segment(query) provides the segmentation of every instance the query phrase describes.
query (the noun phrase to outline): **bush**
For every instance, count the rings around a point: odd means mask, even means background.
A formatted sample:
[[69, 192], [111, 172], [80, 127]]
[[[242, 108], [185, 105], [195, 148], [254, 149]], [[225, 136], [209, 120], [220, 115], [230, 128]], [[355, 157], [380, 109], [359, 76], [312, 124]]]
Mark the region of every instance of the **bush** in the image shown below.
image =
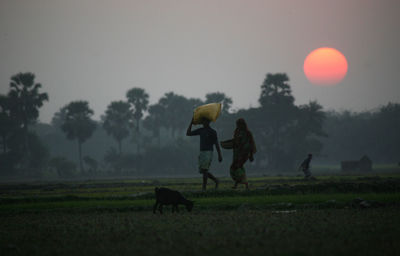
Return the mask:
[[49, 162], [49, 167], [55, 170], [60, 178], [71, 178], [75, 176], [76, 172], [76, 164], [73, 162], [69, 160], [64, 157], [53, 157]]

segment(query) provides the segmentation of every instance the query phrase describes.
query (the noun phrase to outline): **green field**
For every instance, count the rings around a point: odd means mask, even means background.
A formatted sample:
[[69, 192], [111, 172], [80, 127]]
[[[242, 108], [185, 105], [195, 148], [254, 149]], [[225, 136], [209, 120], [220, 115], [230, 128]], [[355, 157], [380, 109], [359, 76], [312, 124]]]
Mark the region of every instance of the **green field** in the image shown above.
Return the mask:
[[[0, 184], [0, 255], [258, 255], [262, 254], [277, 255], [395, 255], [400, 249], [400, 175], [389, 175], [375, 176], [320, 176], [317, 181], [305, 181], [299, 177], [266, 177], [250, 178], [251, 191], [230, 189], [232, 182], [227, 178], [222, 180], [220, 188], [216, 191], [210, 186], [207, 193], [200, 192], [201, 178], [181, 179], [108, 180], [98, 181], [45, 183], [39, 182]], [[165, 207], [164, 214], [152, 214], [155, 186], [180, 190], [187, 198], [196, 201], [193, 210], [190, 214], [181, 205], [179, 213], [171, 213], [170, 207]]]

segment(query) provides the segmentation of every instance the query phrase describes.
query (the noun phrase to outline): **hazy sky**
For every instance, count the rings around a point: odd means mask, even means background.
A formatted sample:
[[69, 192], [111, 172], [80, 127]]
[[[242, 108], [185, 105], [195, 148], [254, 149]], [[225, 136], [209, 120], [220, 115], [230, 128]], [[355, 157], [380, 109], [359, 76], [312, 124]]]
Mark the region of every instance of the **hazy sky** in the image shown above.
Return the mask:
[[[40, 121], [49, 122], [56, 110], [73, 100], [88, 100], [97, 120], [112, 100], [124, 100], [126, 91], [133, 87], [143, 87], [150, 95], [150, 102], [154, 103], [166, 92], [171, 91], [190, 97], [204, 98], [207, 92], [221, 91], [232, 97], [235, 109], [258, 105], [260, 87], [267, 73], [284, 72], [288, 74], [297, 105], [316, 100], [327, 109], [363, 111], [372, 109], [391, 101], [400, 103], [400, 49], [400, 1], [396, 0], [238, 0], [108, 0], [0, 0], [0, 94], [8, 93], [10, 77], [19, 72], [33, 72], [51, 99], [41, 109]], [[303, 61], [310, 51], [323, 46], [335, 47], [346, 56], [349, 66], [348, 74], [341, 83], [332, 87], [320, 87], [310, 84], [303, 72]]]

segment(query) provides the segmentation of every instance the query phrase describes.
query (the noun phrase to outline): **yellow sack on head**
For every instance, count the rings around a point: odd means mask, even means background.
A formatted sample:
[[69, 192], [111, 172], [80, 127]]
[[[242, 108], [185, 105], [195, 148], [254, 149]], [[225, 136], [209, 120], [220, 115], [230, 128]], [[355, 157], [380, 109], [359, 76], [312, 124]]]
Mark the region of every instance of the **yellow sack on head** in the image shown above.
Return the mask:
[[201, 124], [202, 119], [205, 118], [211, 121], [215, 122], [218, 117], [219, 117], [221, 110], [221, 103], [211, 103], [209, 104], [203, 105], [198, 107], [194, 110], [193, 119], [193, 124]]

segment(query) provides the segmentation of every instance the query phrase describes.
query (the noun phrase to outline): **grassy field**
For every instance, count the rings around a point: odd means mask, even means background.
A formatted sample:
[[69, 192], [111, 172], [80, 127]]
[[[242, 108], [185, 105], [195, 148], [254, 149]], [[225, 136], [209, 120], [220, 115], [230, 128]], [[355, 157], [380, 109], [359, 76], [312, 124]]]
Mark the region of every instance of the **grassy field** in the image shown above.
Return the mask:
[[[205, 193], [199, 191], [201, 184], [200, 178], [178, 179], [115, 180], [45, 183], [37, 182], [0, 184], [0, 255], [261, 255], [396, 255], [400, 249], [400, 174], [362, 176], [320, 176], [317, 181], [305, 181], [298, 177], [264, 177], [250, 178], [251, 186], [250, 191], [230, 189], [232, 182], [227, 178], [222, 180], [220, 188], [216, 191], [211, 188]], [[154, 202], [154, 190], [156, 186], [178, 189], [188, 198], [195, 201], [195, 206], [190, 214], [181, 206], [179, 213], [172, 213], [167, 206], [163, 215], [151, 213]]]

